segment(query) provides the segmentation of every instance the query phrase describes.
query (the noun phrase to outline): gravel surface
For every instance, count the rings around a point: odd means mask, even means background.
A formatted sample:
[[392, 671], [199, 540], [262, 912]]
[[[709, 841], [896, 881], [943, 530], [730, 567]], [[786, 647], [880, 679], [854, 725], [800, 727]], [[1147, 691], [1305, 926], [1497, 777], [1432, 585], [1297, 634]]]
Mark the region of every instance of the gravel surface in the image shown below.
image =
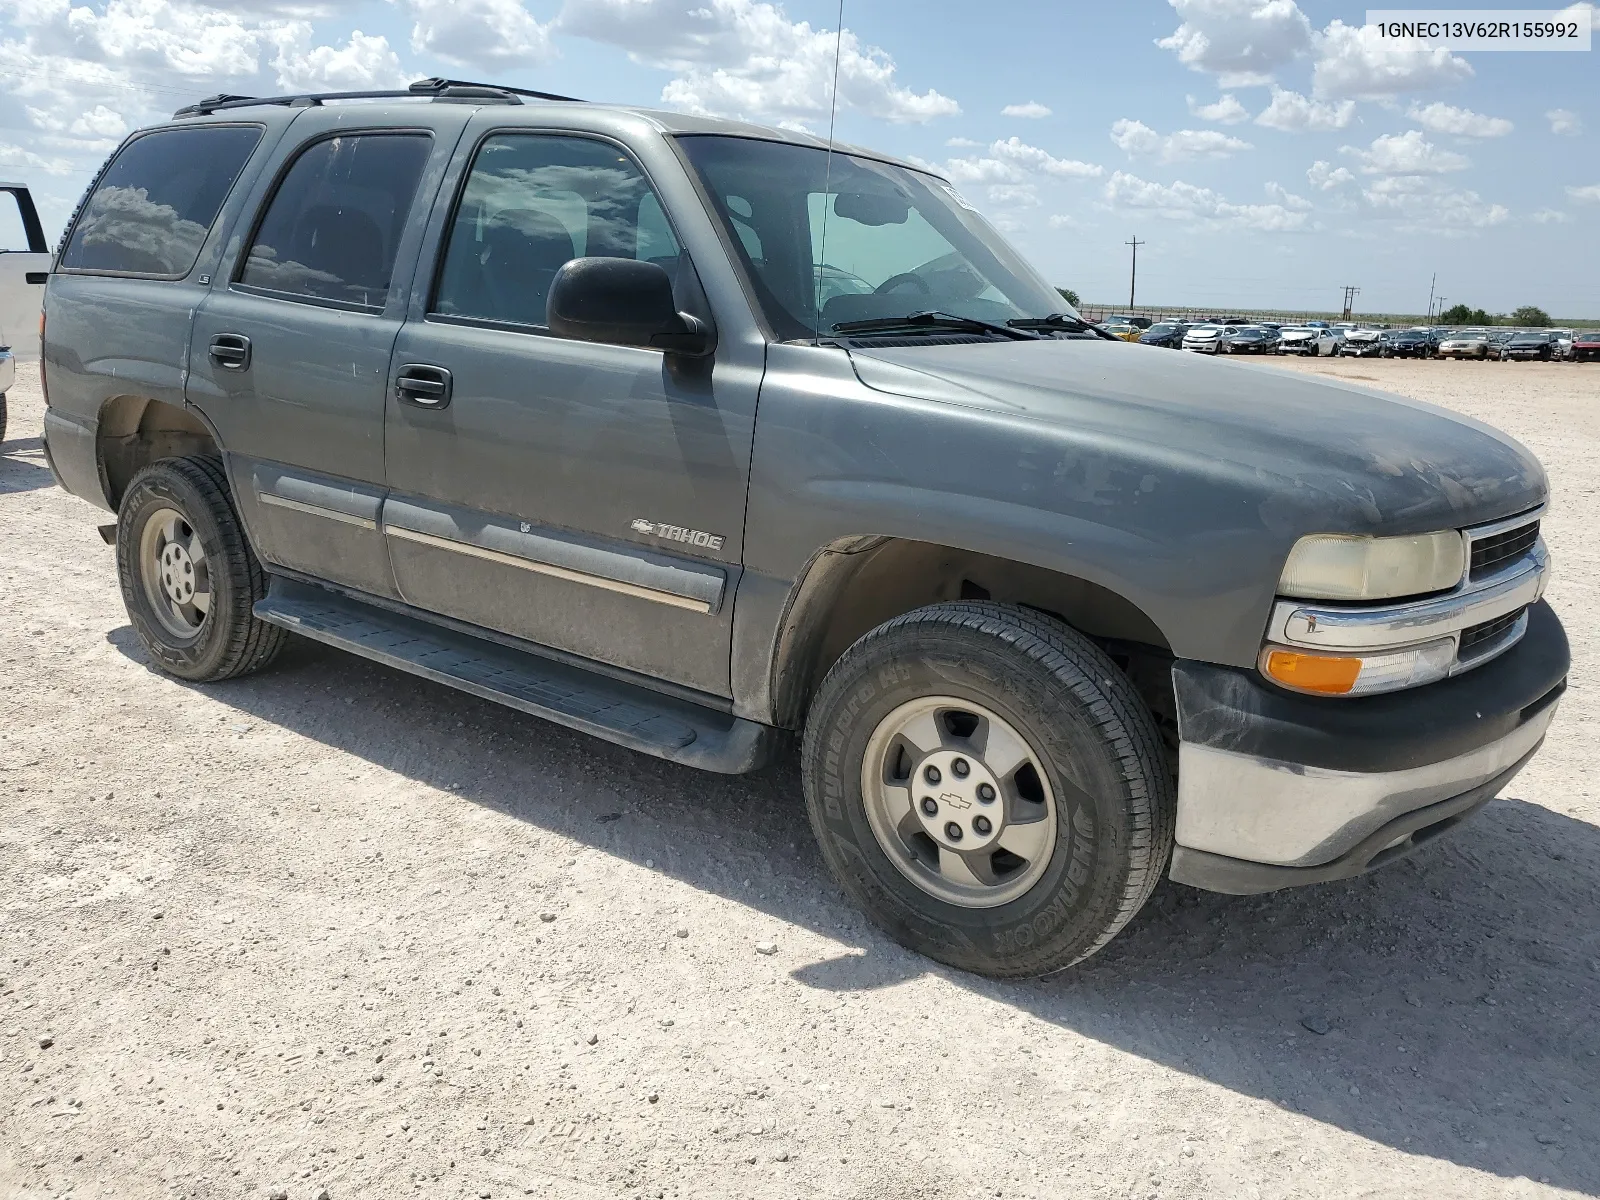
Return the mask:
[[0, 476], [0, 1197], [364, 1197], [1234, 1197], [1599, 1195], [1600, 847], [1594, 626], [1600, 473], [1600, 366], [1278, 360], [1252, 369], [1308, 370], [1441, 402], [1510, 429], [1544, 459], [1556, 493], [1547, 528], [1558, 566], [1551, 597], [1574, 637], [1574, 686], [1543, 752], [1473, 823], [1377, 877], [1275, 896], [1232, 899], [1165, 885], [1126, 933], [1084, 967], [1045, 982], [1003, 985], [947, 971], [898, 948], [867, 926], [826, 879], [805, 823], [793, 756], [752, 778], [708, 776], [606, 745], [432, 684], [300, 641], [267, 674], [196, 688], [151, 672], [125, 618], [97, 511], [53, 488], [39, 448], [40, 395], [31, 369], [18, 381]]

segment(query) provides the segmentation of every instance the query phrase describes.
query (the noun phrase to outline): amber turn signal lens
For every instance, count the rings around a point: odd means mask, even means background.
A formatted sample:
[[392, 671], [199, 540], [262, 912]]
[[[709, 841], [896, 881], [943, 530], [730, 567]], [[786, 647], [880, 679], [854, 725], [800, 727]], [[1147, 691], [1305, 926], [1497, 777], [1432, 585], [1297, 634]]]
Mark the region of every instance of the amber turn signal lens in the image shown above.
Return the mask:
[[1286, 686], [1303, 691], [1334, 695], [1347, 694], [1352, 690], [1362, 669], [1363, 661], [1360, 657], [1339, 657], [1308, 654], [1276, 649], [1268, 653], [1265, 666], [1266, 672], [1270, 677]]

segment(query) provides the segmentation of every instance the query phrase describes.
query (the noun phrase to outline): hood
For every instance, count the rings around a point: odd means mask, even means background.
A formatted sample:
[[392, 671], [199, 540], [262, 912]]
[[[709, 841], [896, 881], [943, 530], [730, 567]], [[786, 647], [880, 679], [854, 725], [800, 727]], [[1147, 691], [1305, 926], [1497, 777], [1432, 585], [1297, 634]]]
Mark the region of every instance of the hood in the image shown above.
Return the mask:
[[1381, 331], [1373, 330], [1351, 330], [1346, 333], [1347, 340], [1366, 341], [1377, 340], [1381, 335]]
[[1201, 476], [1255, 508], [1263, 524], [1283, 532], [1331, 531], [1409, 533], [1481, 523], [1522, 512], [1544, 501], [1547, 487], [1541, 464], [1519, 443], [1487, 425], [1422, 402], [1291, 371], [1174, 356], [1153, 348], [1077, 339], [851, 350], [861, 383], [880, 392], [961, 406], [1048, 428], [1039, 455], [1056, 455], [1053, 473], [1067, 487], [1081, 473], [1109, 497], [1126, 474], [1149, 500], [1160, 500], [1165, 479], [1174, 498]]

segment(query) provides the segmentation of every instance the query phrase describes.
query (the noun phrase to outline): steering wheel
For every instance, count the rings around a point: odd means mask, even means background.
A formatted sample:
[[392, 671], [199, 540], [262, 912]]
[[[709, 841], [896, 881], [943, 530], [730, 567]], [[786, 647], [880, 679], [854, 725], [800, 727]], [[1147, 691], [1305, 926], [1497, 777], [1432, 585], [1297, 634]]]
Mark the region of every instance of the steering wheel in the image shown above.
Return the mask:
[[925, 295], [932, 295], [932, 289], [924, 278], [913, 272], [908, 271], [891, 276], [874, 289], [874, 294], [883, 294], [893, 291], [902, 284], [912, 284]]

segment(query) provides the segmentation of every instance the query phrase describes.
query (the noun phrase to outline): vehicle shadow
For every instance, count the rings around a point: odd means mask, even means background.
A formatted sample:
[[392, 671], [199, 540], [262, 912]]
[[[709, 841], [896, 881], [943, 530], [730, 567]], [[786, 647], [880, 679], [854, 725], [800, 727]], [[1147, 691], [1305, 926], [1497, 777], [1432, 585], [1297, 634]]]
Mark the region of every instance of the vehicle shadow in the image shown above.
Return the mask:
[[55, 485], [53, 475], [42, 460], [43, 443], [40, 437], [16, 439], [0, 442], [0, 494], [35, 490]]
[[[811, 988], [860, 992], [931, 972], [983, 996], [1140, 1057], [1398, 1149], [1508, 1178], [1523, 1176], [1600, 1196], [1600, 1158], [1591, 1135], [1600, 1127], [1600, 1030], [1595, 1021], [1600, 970], [1600, 830], [1520, 798], [1497, 800], [1457, 834], [1367, 879], [1258, 897], [1228, 898], [1164, 883], [1131, 927], [1089, 963], [1045, 980], [1006, 984], [948, 970], [902, 949], [862, 920], [825, 873], [804, 815], [794, 753], [750, 777], [713, 776], [633, 753], [407, 675], [296, 639], [272, 671], [201, 691], [257, 718], [641, 866], [651, 857], [658, 872], [855, 946], [857, 951], [796, 969], [792, 977]], [[107, 635], [129, 658], [146, 661], [130, 628]]]

